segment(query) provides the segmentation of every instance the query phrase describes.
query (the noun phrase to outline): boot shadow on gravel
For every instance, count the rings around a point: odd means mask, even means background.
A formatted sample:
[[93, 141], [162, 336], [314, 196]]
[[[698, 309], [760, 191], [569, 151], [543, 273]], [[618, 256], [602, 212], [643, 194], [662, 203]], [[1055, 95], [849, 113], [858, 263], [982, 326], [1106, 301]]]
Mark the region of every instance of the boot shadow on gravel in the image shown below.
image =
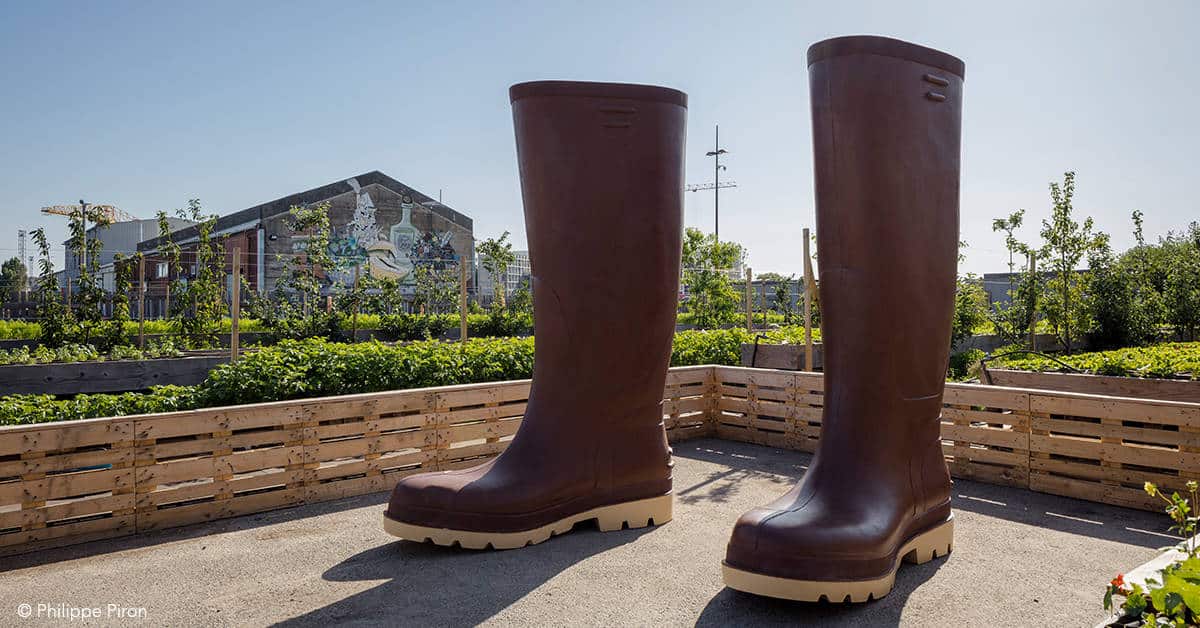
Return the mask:
[[360, 552], [325, 571], [321, 579], [332, 582], [387, 581], [324, 607], [277, 624], [281, 626], [307, 626], [352, 623], [358, 625], [421, 625], [462, 626], [479, 624], [521, 599], [563, 571], [595, 555], [634, 541], [657, 530], [655, 526], [601, 533], [594, 522], [579, 522], [572, 531], [539, 544], [514, 550], [472, 550], [399, 540]]
[[740, 487], [748, 480], [768, 481], [780, 486], [781, 493], [798, 481], [807, 469], [811, 458], [810, 454], [789, 451], [781, 463], [778, 456], [767, 457], [749, 454], [756, 451], [744, 444], [705, 439], [700, 441], [676, 443], [673, 447], [673, 456], [717, 464], [727, 468], [711, 472], [701, 481], [686, 486], [677, 481], [674, 492], [677, 502], [690, 505], [705, 502], [735, 502]]
[[807, 603], [765, 597], [741, 592], [727, 587], [711, 599], [696, 622], [697, 626], [802, 625], [821, 626], [898, 626], [901, 622], [901, 615], [912, 592], [935, 576], [936, 572], [948, 561], [943, 557], [922, 565], [904, 563], [897, 572], [895, 584], [891, 592], [881, 599], [866, 603]]

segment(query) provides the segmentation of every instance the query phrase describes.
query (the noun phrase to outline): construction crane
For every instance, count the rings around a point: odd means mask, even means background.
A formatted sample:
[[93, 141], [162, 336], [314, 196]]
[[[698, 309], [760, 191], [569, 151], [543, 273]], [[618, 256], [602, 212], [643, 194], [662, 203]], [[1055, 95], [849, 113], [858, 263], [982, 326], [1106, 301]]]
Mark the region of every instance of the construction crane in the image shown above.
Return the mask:
[[80, 269], [87, 269], [87, 226], [88, 216], [83, 210], [87, 208], [97, 212], [101, 219], [97, 223], [104, 225], [120, 222], [125, 222], [137, 220], [134, 216], [112, 205], [101, 205], [89, 204], [80, 199], [79, 204], [46, 206], [42, 208], [41, 213], [49, 215], [57, 215], [71, 217], [79, 214], [83, 220], [83, 245], [81, 249]]
[[[94, 205], [88, 204], [89, 209], [95, 210], [110, 223], [125, 222], [137, 220], [136, 217], [112, 205]], [[41, 213], [50, 215], [71, 216], [78, 214], [81, 210], [81, 205], [75, 204], [69, 205], [55, 205], [41, 208]]]

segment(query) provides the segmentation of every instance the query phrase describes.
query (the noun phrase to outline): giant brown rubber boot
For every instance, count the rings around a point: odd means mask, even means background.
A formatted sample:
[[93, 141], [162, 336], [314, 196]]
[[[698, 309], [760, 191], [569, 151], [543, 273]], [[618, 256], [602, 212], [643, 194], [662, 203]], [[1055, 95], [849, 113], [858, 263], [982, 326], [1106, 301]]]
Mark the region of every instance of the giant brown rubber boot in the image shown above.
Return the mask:
[[949, 474], [942, 454], [939, 421], [948, 358], [955, 289], [958, 234], [960, 123], [964, 63], [948, 54], [882, 37], [844, 37], [816, 43], [808, 51], [813, 124], [825, 393], [820, 440], [815, 458], [799, 485], [772, 503], [744, 514], [734, 526], [723, 567], [725, 583], [731, 588], [767, 596], [806, 601], [866, 601], [889, 593], [901, 559], [922, 563], [950, 552], [953, 533]]
[[672, 515], [670, 452], [664, 432], [661, 403], [674, 334], [681, 246], [686, 94], [654, 86], [549, 81], [518, 84], [510, 88], [531, 262], [536, 336], [533, 380], [524, 421], [508, 448], [490, 462], [467, 470], [426, 473], [405, 478], [396, 486], [383, 521], [387, 532], [406, 539], [473, 548], [517, 548], [569, 531], [575, 523], [595, 519], [604, 531], [665, 523]]

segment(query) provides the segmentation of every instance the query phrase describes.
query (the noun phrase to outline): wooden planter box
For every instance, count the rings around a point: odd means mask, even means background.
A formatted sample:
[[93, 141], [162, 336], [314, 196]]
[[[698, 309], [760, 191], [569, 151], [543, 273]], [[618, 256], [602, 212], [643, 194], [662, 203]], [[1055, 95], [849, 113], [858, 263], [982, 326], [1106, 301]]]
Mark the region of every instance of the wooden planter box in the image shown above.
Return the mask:
[[[471, 467], [501, 452], [516, 432], [525, 410], [529, 380], [286, 401], [182, 412], [55, 423], [0, 427], [0, 556], [391, 489], [400, 478], [415, 472]], [[1144, 481], [1157, 482], [1163, 490], [1182, 490], [1189, 479], [1200, 479], [1200, 404], [977, 385], [946, 384], [942, 417], [943, 451], [953, 476], [1154, 511], [1161, 505], [1142, 491]], [[823, 376], [819, 373], [718, 366], [671, 368], [663, 395], [663, 418], [670, 441], [709, 436], [805, 451], [816, 450], [822, 418]]]
[[[800, 371], [805, 368], [806, 344], [761, 344], [743, 343], [740, 349], [742, 366], [750, 367]], [[817, 341], [814, 345], [813, 368], [819, 370], [823, 368], [823, 346]]]
[[1073, 392], [1110, 396], [1200, 403], [1200, 381], [1141, 378], [1068, 373], [1038, 372], [987, 368], [982, 375], [983, 384], [1000, 386]]
[[193, 385], [201, 383], [213, 368], [229, 361], [229, 354], [138, 360], [99, 361], [0, 366], [0, 395], [19, 394], [88, 394], [136, 391], [162, 384]]

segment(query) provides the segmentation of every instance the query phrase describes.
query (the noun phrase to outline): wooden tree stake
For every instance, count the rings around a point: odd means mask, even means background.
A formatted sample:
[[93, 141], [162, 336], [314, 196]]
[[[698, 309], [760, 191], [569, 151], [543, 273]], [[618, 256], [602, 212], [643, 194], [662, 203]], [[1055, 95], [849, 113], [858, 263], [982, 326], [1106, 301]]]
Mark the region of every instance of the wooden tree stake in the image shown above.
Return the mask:
[[805, 353], [805, 371], [812, 372], [814, 367], [813, 360], [814, 345], [812, 337], [812, 320], [811, 311], [812, 291], [811, 287], [813, 282], [810, 249], [810, 232], [808, 228], [803, 228], [803, 251], [804, 263], [803, 267], [804, 281], [804, 319], [806, 348]]
[[138, 341], [139, 350], [144, 350], [145, 346], [145, 332], [144, 328], [145, 318], [145, 300], [146, 290], [145, 267], [145, 260], [144, 256], [139, 255], [139, 279], [138, 283], [139, 305], [139, 318]]
[[751, 294], [752, 271], [749, 267], [746, 269], [745, 282], [745, 309], [747, 330], [752, 332], [753, 326], [753, 306]]
[[230, 340], [231, 362], [236, 363], [238, 359], [239, 347], [240, 292], [241, 272], [241, 265], [240, 248], [235, 247], [233, 255], [234, 260], [233, 267], [232, 295], [231, 304], [231, 331]]
[[[1031, 351], [1037, 351], [1036, 331], [1037, 321], [1036, 308], [1031, 314], [1031, 323], [1029, 333], [1029, 345]], [[1029, 258], [1030, 273], [1032, 277], [1036, 277], [1036, 256], [1030, 251]], [[1013, 297], [1010, 294], [1010, 299]]]
[[468, 323], [467, 308], [468, 302], [467, 267], [465, 261], [460, 261], [460, 295], [459, 299], [460, 317], [460, 341], [466, 342], [468, 335]]
[[355, 295], [354, 304], [352, 315], [352, 341], [357, 342], [358, 321], [358, 317], [360, 306], [359, 300], [362, 296], [359, 293], [359, 277], [361, 264], [356, 264], [354, 268], [353, 277], [353, 290]]

